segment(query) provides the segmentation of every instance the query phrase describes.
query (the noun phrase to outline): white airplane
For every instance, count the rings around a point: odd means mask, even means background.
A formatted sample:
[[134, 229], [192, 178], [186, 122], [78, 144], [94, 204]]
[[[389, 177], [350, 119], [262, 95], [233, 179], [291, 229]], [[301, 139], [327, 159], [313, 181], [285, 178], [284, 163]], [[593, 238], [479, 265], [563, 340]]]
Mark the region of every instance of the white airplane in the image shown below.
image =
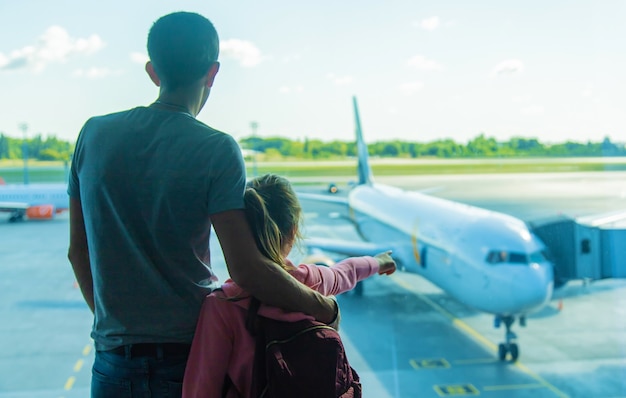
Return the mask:
[[401, 270], [418, 274], [435, 284], [457, 300], [474, 309], [495, 315], [494, 326], [506, 325], [505, 342], [499, 344], [498, 356], [503, 362], [510, 353], [511, 361], [516, 361], [520, 353], [515, 334], [510, 330], [517, 318], [521, 326], [525, 326], [527, 314], [538, 310], [550, 300], [553, 290], [553, 265], [545, 256], [546, 247], [529, 229], [524, 222], [511, 216], [415, 192], [409, 192], [393, 187], [373, 183], [366, 145], [363, 140], [356, 98], [353, 98], [356, 127], [359, 183], [344, 197], [301, 193], [300, 198], [347, 204], [352, 221], [363, 241], [338, 241], [334, 239], [308, 238], [305, 246], [349, 256], [371, 255], [390, 249]]
[[58, 213], [68, 210], [69, 206], [69, 198], [66, 184], [10, 184], [6, 185], [2, 184], [0, 187], [0, 212], [10, 212], [9, 222], [13, 222], [25, 219], [23, 218], [43, 220], [51, 219]]

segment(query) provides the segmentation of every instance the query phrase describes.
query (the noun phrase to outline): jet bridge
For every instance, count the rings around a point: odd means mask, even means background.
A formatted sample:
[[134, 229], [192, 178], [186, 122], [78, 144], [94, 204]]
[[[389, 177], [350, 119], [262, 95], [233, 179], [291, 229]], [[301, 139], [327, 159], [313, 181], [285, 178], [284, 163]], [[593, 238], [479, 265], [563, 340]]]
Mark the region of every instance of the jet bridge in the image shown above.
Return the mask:
[[574, 279], [583, 279], [626, 278], [626, 210], [602, 215], [583, 217], [577, 219], [561, 216], [529, 222], [530, 229], [548, 246], [549, 255], [555, 266], [555, 281], [557, 285], [562, 284]]

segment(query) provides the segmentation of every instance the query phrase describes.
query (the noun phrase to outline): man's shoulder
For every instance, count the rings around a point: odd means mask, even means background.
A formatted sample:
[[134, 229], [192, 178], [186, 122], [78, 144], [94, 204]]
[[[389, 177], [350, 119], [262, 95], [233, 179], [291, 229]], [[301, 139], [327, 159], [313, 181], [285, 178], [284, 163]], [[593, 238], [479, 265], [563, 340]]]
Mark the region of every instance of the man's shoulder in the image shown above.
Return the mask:
[[96, 124], [112, 122], [123, 119], [133, 112], [140, 108], [139, 106], [138, 108], [134, 108], [115, 112], [106, 114], [96, 115], [91, 117], [87, 120], [86, 124]]
[[199, 120], [194, 118], [189, 118], [190, 124], [194, 126], [199, 132], [212, 135], [218, 137], [229, 137], [233, 138], [229, 134], [214, 128]]
[[187, 129], [191, 133], [195, 136], [195, 139], [205, 143], [210, 146], [217, 145], [221, 146], [225, 145], [232, 146], [238, 146], [236, 140], [229, 134], [214, 128], [206, 124], [199, 120], [190, 118], [191, 120]]

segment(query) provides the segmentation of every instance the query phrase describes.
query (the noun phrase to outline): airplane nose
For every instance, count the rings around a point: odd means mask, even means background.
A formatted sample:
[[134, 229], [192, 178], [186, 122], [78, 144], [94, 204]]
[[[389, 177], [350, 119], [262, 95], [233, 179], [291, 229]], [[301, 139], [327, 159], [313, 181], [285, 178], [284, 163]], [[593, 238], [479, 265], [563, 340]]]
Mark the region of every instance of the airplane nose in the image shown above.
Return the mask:
[[489, 300], [489, 306], [485, 311], [502, 314], [526, 314], [538, 311], [551, 300], [553, 289], [553, 271], [552, 264], [548, 262], [533, 263], [522, 266], [515, 265], [496, 269], [501, 277], [498, 281], [493, 281], [489, 286], [494, 292], [494, 297], [498, 300]]
[[536, 311], [548, 303], [552, 296], [553, 288], [553, 267], [551, 263], [531, 263], [529, 266], [531, 271], [525, 291], [524, 297], [525, 307], [525, 311]]

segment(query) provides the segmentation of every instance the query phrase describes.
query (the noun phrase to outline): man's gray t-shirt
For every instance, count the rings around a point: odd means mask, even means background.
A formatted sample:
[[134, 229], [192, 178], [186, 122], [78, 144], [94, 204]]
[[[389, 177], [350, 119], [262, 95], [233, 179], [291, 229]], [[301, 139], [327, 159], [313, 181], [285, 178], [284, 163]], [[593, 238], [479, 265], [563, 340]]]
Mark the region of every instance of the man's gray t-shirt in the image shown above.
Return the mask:
[[79, 136], [72, 164], [68, 192], [71, 197], [80, 199], [85, 221], [90, 260], [94, 283], [95, 317], [92, 335], [98, 349], [110, 349], [124, 344], [158, 342], [191, 342], [202, 300], [217, 281], [209, 266], [210, 215], [229, 210], [243, 208], [243, 192], [245, 188], [245, 168], [239, 147], [231, 136], [212, 129], [187, 114], [153, 107], [139, 107], [123, 112], [91, 118], [84, 126]]

